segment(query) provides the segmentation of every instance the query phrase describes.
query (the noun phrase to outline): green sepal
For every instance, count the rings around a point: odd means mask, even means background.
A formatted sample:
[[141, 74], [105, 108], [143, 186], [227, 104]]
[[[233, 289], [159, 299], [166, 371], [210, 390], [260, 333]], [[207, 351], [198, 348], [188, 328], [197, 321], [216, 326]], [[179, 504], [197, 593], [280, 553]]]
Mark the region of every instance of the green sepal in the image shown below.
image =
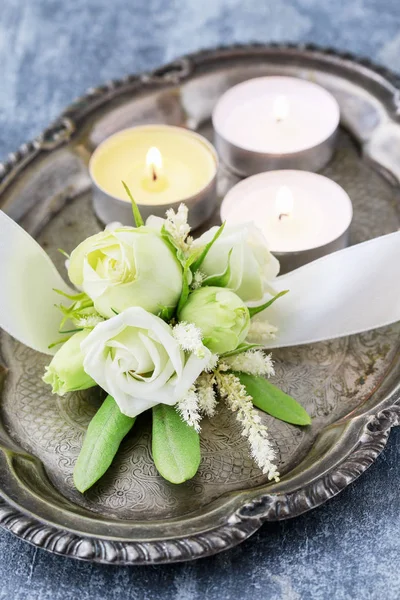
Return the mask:
[[183, 421], [173, 406], [160, 404], [152, 408], [153, 415], [152, 436], [152, 453], [155, 466], [162, 477], [171, 483], [179, 484], [192, 478], [196, 473], [200, 464], [201, 457], [200, 452], [200, 438], [195, 429]]
[[199, 270], [207, 255], [212, 246], [217, 240], [223, 232], [225, 225], [225, 221], [219, 228], [210, 242], [207, 243], [200, 254], [196, 259], [192, 265], [192, 272]]
[[174, 306], [170, 307], [165, 306], [161, 307], [157, 315], [158, 317], [167, 322], [171, 321], [175, 313], [175, 308]]
[[61, 248], [56, 249], [64, 256], [68, 259], [70, 259], [70, 255], [65, 251]]
[[87, 294], [83, 292], [77, 294], [71, 295], [59, 289], [53, 287], [53, 291], [62, 296], [70, 300], [76, 301], [81, 299], [88, 298]]
[[260, 312], [261, 312], [273, 304], [275, 301], [289, 292], [289, 290], [284, 290], [275, 295], [274, 297], [265, 303], [259, 306], [253, 307], [248, 307], [250, 315], [251, 318]]
[[164, 224], [161, 229], [161, 236], [168, 245], [173, 253], [175, 254], [177, 259], [183, 267], [185, 266], [187, 259], [185, 252], [178, 246], [173, 236], [169, 233]]
[[195, 257], [192, 254], [186, 261], [184, 265], [183, 274], [182, 278], [183, 278], [182, 290], [180, 298], [178, 303], [177, 310], [177, 314], [179, 314], [183, 307], [186, 303], [188, 299], [190, 291], [190, 285], [192, 281], [192, 273], [191, 269], [192, 263]]
[[139, 209], [127, 185], [123, 180], [122, 183], [127, 194], [131, 202], [134, 221], [137, 228], [144, 226], [144, 222]]
[[136, 419], [123, 415], [115, 401], [111, 396], [107, 396], [103, 403], [89, 424], [74, 470], [73, 477], [75, 487], [82, 493], [91, 487], [107, 470], [111, 464], [116, 454], [122, 440], [132, 427]]
[[230, 262], [233, 249], [231, 249], [228, 254], [228, 261], [227, 266], [224, 272], [218, 275], [209, 276], [203, 280], [202, 284], [204, 286], [225, 287], [228, 285], [231, 275], [231, 267]]
[[234, 372], [246, 389], [247, 393], [252, 397], [253, 403], [256, 407], [265, 412], [278, 419], [291, 424], [305, 426], [311, 424], [311, 418], [303, 407], [294, 399], [272, 384], [265, 378], [239, 372]]
[[256, 344], [242, 343], [235, 349], [226, 353], [221, 355], [221, 358], [228, 357], [240, 354], [248, 351], [249, 350], [257, 348], [262, 348], [263, 346], [259, 344]]

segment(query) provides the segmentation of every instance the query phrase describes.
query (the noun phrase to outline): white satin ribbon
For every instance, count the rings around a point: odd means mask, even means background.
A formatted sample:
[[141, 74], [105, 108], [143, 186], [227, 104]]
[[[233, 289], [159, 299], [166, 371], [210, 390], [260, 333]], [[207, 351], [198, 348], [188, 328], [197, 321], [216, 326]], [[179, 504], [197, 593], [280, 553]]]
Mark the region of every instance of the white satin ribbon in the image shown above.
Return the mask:
[[76, 293], [67, 286], [48, 255], [34, 239], [2, 211], [0, 211], [0, 327], [22, 343], [40, 352], [53, 355], [57, 349], [49, 350], [48, 345], [60, 338], [58, 331], [62, 315], [54, 305], [62, 300], [60, 296], [54, 292], [53, 288], [59, 289], [70, 294]]
[[[278, 278], [273, 285], [278, 291], [289, 289], [289, 293], [281, 298], [264, 313], [268, 321], [279, 328], [278, 336], [268, 344], [269, 348], [299, 345], [345, 336], [384, 326], [400, 320], [400, 232], [396, 232], [351, 247], [329, 255]], [[56, 288], [70, 294], [74, 292], [63, 280], [48, 255], [31, 236], [0, 210], [0, 326], [16, 339], [28, 346], [43, 353], [52, 354], [57, 349], [49, 350], [48, 346], [59, 337], [58, 332], [61, 314], [54, 304], [60, 302], [60, 297], [52, 289]]]
[[277, 338], [267, 343], [269, 348], [301, 345], [354, 334], [384, 326], [400, 320], [400, 232], [395, 232], [345, 249], [328, 255], [280, 277], [273, 284], [278, 291], [288, 289], [289, 293], [281, 298], [261, 315], [278, 328]]

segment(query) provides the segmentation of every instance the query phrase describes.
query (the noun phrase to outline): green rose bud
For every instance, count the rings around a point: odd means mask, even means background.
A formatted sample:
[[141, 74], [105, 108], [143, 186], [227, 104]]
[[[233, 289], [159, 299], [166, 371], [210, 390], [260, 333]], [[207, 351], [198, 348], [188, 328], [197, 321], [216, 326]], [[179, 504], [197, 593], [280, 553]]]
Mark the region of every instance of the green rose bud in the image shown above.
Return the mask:
[[158, 233], [146, 227], [135, 228], [129, 227], [121, 227], [114, 230], [106, 230], [88, 238], [79, 245], [71, 254], [68, 272], [71, 281], [91, 298], [98, 313], [105, 317], [110, 318], [132, 306], [139, 306], [154, 314], [158, 314], [164, 308], [174, 308], [178, 303], [182, 288], [182, 268], [173, 252]]
[[75, 334], [68, 340], [63, 345], [54, 356], [43, 377], [43, 381], [52, 386], [52, 392], [61, 396], [68, 392], [90, 388], [96, 385], [95, 381], [84, 371], [83, 364], [84, 357], [81, 351], [80, 344], [92, 330], [88, 329]]
[[195, 324], [201, 330], [204, 344], [215, 354], [221, 354], [232, 351], [245, 340], [250, 326], [250, 319], [249, 310], [243, 302], [235, 293], [225, 289], [216, 287], [203, 287], [190, 294], [187, 302], [179, 313], [179, 320]]

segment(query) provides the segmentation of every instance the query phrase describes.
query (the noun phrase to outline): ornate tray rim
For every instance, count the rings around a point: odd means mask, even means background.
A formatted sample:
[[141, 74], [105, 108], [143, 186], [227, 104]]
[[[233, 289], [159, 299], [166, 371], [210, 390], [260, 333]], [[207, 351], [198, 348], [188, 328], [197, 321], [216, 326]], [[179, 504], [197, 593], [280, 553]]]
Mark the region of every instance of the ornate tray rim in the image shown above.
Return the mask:
[[[348, 452], [337, 460], [333, 468], [314, 478], [304, 487], [297, 487], [286, 493], [268, 494], [253, 489], [250, 500], [242, 493], [241, 505], [230, 513], [224, 522], [204, 532], [174, 539], [139, 542], [104, 539], [64, 530], [19, 509], [10, 499], [0, 496], [0, 525], [25, 541], [54, 553], [83, 560], [107, 564], [131, 565], [179, 562], [211, 555], [234, 546], [250, 536], [266, 521], [275, 521], [297, 516], [320, 505], [340, 492], [363, 473], [375, 460], [385, 447], [392, 427], [400, 424], [400, 396], [398, 388], [370, 410], [361, 411], [349, 424], [349, 428], [354, 430], [355, 440]], [[69, 106], [54, 122], [32, 141], [24, 144], [0, 165], [0, 194], [26, 165], [42, 152], [50, 151], [69, 141], [84, 116], [118, 91], [162, 84], [179, 84], [189, 78], [198, 65], [218, 56], [256, 52], [280, 51], [287, 54], [302, 53], [365, 70], [367, 75], [379, 78], [381, 86], [389, 88], [395, 107], [399, 100], [400, 77], [383, 67], [377, 66], [368, 59], [364, 59], [329, 48], [321, 48], [312, 44], [258, 44], [236, 45], [201, 51], [178, 59], [151, 72], [110, 81], [99, 87], [93, 88]]]

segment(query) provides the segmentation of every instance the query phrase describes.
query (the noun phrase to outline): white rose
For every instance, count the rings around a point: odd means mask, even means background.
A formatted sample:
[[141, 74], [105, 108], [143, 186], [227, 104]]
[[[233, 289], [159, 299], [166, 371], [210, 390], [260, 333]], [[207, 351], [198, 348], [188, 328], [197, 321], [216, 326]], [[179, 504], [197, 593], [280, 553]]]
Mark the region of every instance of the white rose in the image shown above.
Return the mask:
[[120, 314], [97, 325], [80, 346], [84, 356], [84, 369], [93, 380], [113, 397], [124, 415], [133, 417], [160, 403], [172, 406], [184, 396], [208, 363], [211, 353], [204, 347], [204, 357], [200, 358], [193, 354], [187, 354], [181, 350], [173, 335], [171, 327], [161, 319], [139, 307], [132, 307]]
[[[232, 290], [245, 302], [261, 300], [265, 292], [271, 290], [270, 282], [279, 274], [279, 261], [272, 255], [268, 249], [267, 243], [261, 231], [250, 222], [239, 226], [226, 226], [217, 241], [213, 244], [200, 268], [203, 273], [207, 276], [222, 274], [227, 269], [229, 253], [232, 248], [230, 261], [231, 275], [226, 287]], [[213, 227], [192, 243], [194, 248], [202, 247], [211, 241], [217, 231], [218, 227]]]
[[147, 228], [121, 227], [113, 230], [106, 230], [88, 238], [79, 245], [71, 254], [68, 269], [70, 280], [93, 300], [96, 309], [103, 317], [111, 317], [131, 306], [140, 306], [151, 312], [157, 314], [163, 307], [174, 308], [178, 303], [182, 288], [182, 268], [171, 249], [156, 232]]

